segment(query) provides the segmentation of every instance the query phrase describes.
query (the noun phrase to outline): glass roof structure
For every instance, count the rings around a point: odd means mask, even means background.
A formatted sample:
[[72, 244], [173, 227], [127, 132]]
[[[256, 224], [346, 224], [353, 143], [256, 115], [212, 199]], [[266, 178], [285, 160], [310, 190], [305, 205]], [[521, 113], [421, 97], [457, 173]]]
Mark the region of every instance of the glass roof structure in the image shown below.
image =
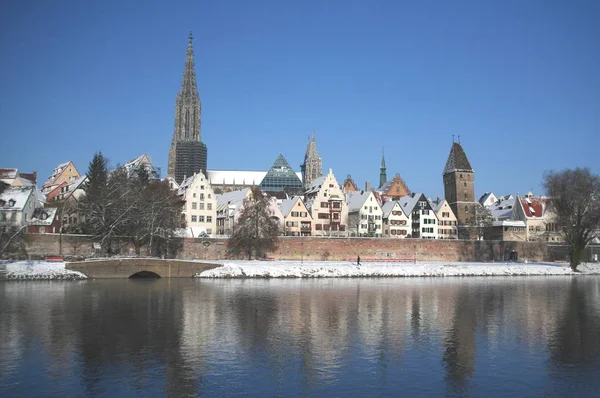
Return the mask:
[[287, 189], [302, 189], [303, 185], [300, 179], [292, 169], [286, 159], [280, 154], [275, 161], [272, 166], [263, 179], [260, 184], [261, 191], [270, 192], [281, 192]]

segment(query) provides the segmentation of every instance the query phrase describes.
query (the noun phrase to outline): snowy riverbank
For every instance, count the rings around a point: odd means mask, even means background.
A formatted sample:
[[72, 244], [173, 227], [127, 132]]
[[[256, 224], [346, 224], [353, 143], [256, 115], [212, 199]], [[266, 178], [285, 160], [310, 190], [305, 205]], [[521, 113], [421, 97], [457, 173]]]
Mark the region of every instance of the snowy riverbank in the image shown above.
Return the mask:
[[76, 271], [66, 270], [64, 262], [34, 261], [20, 261], [16, 262], [11, 262], [0, 265], [0, 266], [5, 272], [6, 279], [11, 280], [82, 280], [88, 278], [83, 274]]
[[[195, 276], [202, 278], [309, 278], [332, 277], [414, 277], [467, 276], [514, 276], [545, 275], [571, 275], [600, 274], [600, 264], [582, 264], [579, 268], [580, 272], [574, 274], [566, 263], [486, 263], [464, 262], [458, 263], [432, 262], [414, 263], [390, 262], [363, 262], [360, 267], [351, 262], [321, 261], [310, 262], [290, 261], [226, 261], [220, 260], [213, 262], [223, 264], [221, 267], [206, 271]], [[4, 273], [7, 280], [82, 280], [87, 278], [83, 273], [65, 269], [65, 262], [31, 261], [19, 261], [17, 262], [0, 263], [0, 273]]]
[[330, 277], [405, 277], [460, 276], [511, 276], [600, 274], [600, 264], [582, 264], [579, 268], [580, 272], [575, 273], [571, 271], [567, 263], [486, 263], [462, 262], [458, 263], [434, 262], [426, 262], [414, 264], [397, 262], [363, 262], [361, 266], [348, 262], [321, 262], [277, 261], [225, 261], [223, 266], [197, 274], [196, 277], [207, 278], [245, 278], [252, 277], [275, 278], [307, 278]]

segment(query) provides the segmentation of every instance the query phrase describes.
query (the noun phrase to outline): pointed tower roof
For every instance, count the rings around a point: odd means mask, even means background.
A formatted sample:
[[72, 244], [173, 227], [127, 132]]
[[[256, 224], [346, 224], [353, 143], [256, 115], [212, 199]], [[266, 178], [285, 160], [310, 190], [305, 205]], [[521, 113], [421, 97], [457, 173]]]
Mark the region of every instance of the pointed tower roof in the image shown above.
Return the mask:
[[474, 171], [460, 143], [456, 142], [453, 142], [444, 170], [443, 174], [446, 174], [457, 171], [470, 172], [474, 172]]
[[381, 164], [380, 168], [385, 170], [386, 168], [384, 153], [383, 148], [382, 150], [382, 155]]
[[302, 183], [300, 179], [292, 169], [287, 161], [281, 153], [279, 155], [261, 182], [259, 187], [264, 191], [284, 191], [285, 188], [302, 188]]
[[187, 49], [185, 67], [182, 81], [181, 92], [181, 96], [198, 96], [196, 80], [195, 67], [193, 47], [193, 37], [191, 31], [188, 38], [188, 47]]

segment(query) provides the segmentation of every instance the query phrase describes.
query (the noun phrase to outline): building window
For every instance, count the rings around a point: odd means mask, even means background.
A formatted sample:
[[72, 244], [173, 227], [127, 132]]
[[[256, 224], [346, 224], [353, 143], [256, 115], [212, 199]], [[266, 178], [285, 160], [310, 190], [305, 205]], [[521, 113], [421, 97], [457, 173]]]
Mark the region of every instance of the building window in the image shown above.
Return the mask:
[[204, 195], [202, 192], [200, 195], [200, 200], [204, 200]]
[[204, 210], [205, 206], [204, 208], [205, 204], [202, 202], [199, 203], [199, 208], [200, 210]]
[[197, 221], [197, 217], [196, 215], [192, 215], [191, 218], [191, 222], [195, 222]]
[[209, 223], [213, 222], [212, 221], [212, 216], [206, 216], [206, 221]]
[[212, 210], [212, 203], [208, 203], [207, 206], [207, 210]]
[[197, 209], [197, 202], [192, 202], [192, 208], [193, 210]]
[[204, 222], [205, 217], [201, 215], [202, 216], [197, 217], [199, 218], [199, 222]]
[[196, 193], [193, 193], [193, 198], [196, 198]]

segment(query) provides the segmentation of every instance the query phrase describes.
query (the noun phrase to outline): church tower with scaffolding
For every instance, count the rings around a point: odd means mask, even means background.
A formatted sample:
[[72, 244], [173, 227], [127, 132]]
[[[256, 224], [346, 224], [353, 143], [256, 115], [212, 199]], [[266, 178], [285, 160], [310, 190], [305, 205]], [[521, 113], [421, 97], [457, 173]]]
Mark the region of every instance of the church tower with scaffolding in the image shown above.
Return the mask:
[[174, 178], [180, 184], [184, 178], [189, 177], [200, 171], [206, 174], [207, 166], [207, 148], [201, 139], [201, 104], [197, 88], [196, 79], [193, 47], [192, 43], [193, 39], [191, 31], [188, 40], [188, 45], [185, 65], [181, 88], [176, 98], [174, 132], [169, 151], [167, 175]]

